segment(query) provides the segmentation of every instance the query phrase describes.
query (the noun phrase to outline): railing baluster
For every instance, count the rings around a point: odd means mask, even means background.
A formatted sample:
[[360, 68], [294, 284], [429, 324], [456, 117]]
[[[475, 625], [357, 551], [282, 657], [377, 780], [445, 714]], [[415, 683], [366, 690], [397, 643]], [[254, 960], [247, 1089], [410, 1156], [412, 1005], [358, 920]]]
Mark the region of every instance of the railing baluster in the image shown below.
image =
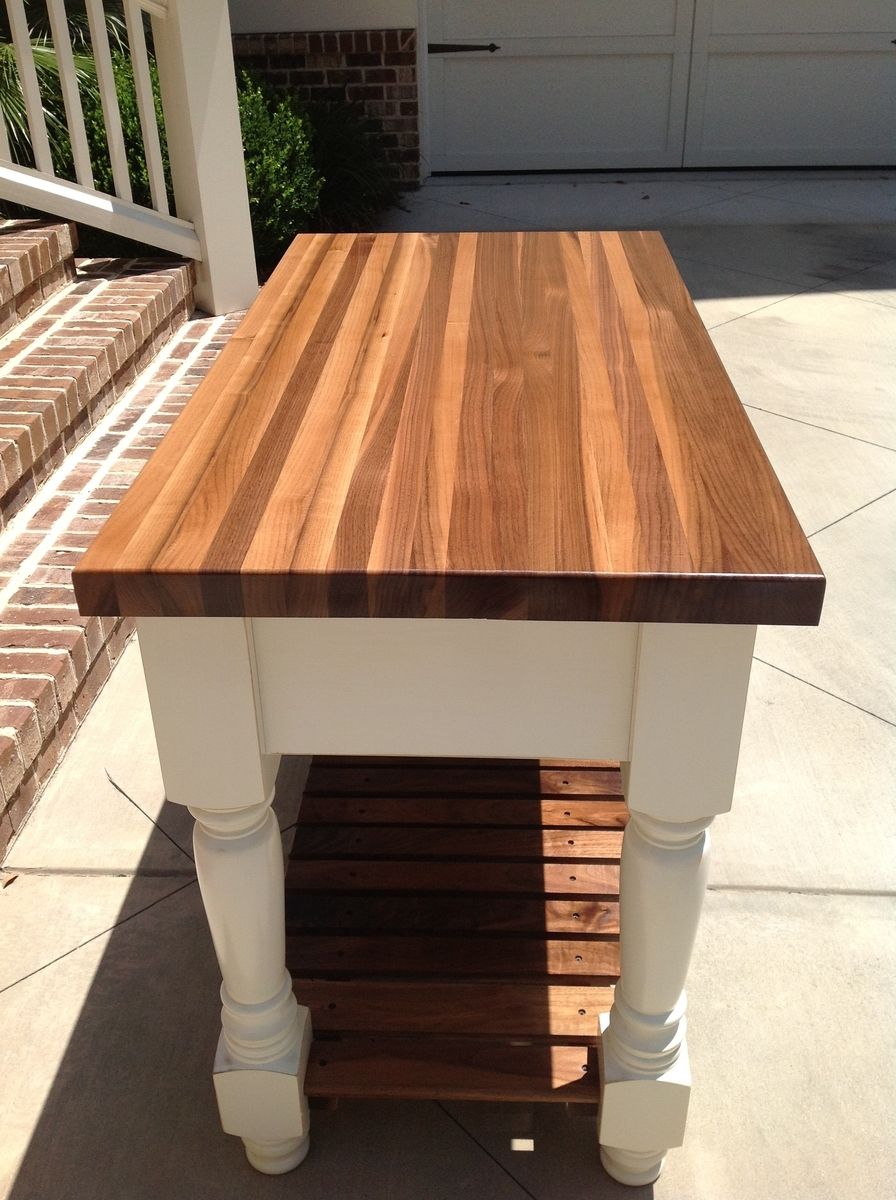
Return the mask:
[[80, 95], [73, 57], [70, 34], [63, 0], [46, 0], [58, 65], [62, 92], [77, 181], [83, 186], [93, 188], [94, 181]]
[[29, 28], [22, 0], [7, 0], [7, 9], [20, 81], [24, 98], [33, 154], [37, 168], [42, 172], [51, 176], [55, 174], [43, 108], [43, 103], [33, 57]]
[[86, 0], [86, 6], [108, 145], [116, 196], [129, 201], [133, 198], [131, 187], [109, 43], [102, 0]]
[[136, 0], [125, 0], [125, 13], [132, 66], [152, 203], [157, 212], [168, 214], [169, 207], [148, 56], [144, 33], [142, 10]]

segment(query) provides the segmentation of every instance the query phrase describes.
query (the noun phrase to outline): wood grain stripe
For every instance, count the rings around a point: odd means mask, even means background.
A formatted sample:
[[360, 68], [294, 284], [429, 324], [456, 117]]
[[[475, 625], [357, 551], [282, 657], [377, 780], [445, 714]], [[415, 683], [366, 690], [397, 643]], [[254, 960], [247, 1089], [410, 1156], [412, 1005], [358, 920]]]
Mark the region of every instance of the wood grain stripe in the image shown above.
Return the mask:
[[475, 274], [478, 234], [466, 234], [459, 237], [448, 308], [439, 375], [433, 397], [431, 429], [424, 472], [424, 496], [416, 529], [413, 556], [414, 565], [422, 570], [424, 563], [434, 562], [442, 573], [448, 569], [448, 537], [452, 516], [453, 480], [455, 476], [470, 337], [472, 292]]
[[[677, 441], [677, 424], [669, 426], [667, 410], [660, 401], [668, 401], [661, 379], [654, 374], [647, 313], [637, 301], [638, 287], [627, 268], [627, 258], [619, 262], [617, 235], [609, 234], [591, 247], [595, 263], [594, 278], [599, 282], [595, 302], [601, 329], [601, 344], [614, 346], [613, 358], [616, 364], [615, 398], [620, 418], [630, 476], [637, 490], [636, 497], [647, 564], [664, 549], [685, 570], [693, 567], [688, 536], [688, 488], [674, 488], [672, 479], [686, 479], [685, 466]], [[647, 461], [654, 465], [651, 471], [640, 469]], [[653, 520], [643, 518], [653, 507]]]
[[442, 360], [455, 261], [455, 243], [441, 238], [435, 245], [430, 267], [431, 283], [424, 300], [416, 330], [415, 344], [399, 420], [395, 430], [395, 448], [385, 474], [385, 482], [380, 501], [379, 517], [371, 542], [368, 567], [373, 572], [391, 569], [407, 570], [411, 564], [413, 541], [425, 479], [426, 452], [431, 436], [433, 400], [437, 388], [439, 367]]
[[338, 525], [330, 557], [330, 568], [335, 571], [346, 569], [363, 561], [366, 568], [382, 511], [382, 500], [388, 477], [394, 445], [417, 349], [423, 307], [427, 298], [432, 269], [432, 245], [422, 238], [415, 248], [417, 255], [407, 289], [401, 297], [400, 320], [392, 354], [380, 388], [375, 394], [342, 510], [335, 515]]
[[[250, 570], [265, 546], [259, 547], [259, 529], [266, 529], [268, 545], [274, 536], [271, 552], [286, 557], [292, 552], [320, 476], [309, 469], [296, 471], [292, 461], [306, 436], [325, 436], [329, 450], [339, 425], [330, 419], [328, 410], [334, 394], [341, 399], [357, 362], [357, 355], [395, 243], [381, 240], [374, 256], [374, 241], [358, 239], [331, 291], [321, 317], [296, 364], [286, 390], [291, 401], [278, 406], [257, 453], [254, 470], [245, 475], [225, 518], [224, 533], [233, 536], [232, 547], [219, 535], [204, 562], [205, 570], [224, 570], [226, 558], [231, 554]], [[337, 350], [347, 339], [355, 353]], [[323, 472], [326, 456], [317, 459], [318, 472]]]

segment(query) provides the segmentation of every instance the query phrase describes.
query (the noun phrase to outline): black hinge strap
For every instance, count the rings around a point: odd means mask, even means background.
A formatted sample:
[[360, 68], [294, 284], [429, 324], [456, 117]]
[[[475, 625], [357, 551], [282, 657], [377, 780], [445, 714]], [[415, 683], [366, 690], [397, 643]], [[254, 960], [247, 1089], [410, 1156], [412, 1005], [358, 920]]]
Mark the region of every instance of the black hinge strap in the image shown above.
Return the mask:
[[488, 44], [433, 43], [429, 43], [427, 47], [428, 53], [433, 54], [445, 54], [460, 53], [476, 51], [487, 51], [492, 54], [502, 48], [493, 42]]

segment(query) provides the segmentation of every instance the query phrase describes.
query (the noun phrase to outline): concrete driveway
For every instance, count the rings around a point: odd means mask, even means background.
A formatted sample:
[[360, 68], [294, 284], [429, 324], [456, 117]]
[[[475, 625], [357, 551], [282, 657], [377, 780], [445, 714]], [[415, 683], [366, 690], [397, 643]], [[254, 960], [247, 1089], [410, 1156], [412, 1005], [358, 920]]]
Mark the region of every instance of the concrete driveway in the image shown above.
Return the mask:
[[[820, 629], [763, 630], [758, 640], [734, 811], [717, 821], [710, 888], [690, 979], [690, 1044], [695, 1083], [687, 1141], [651, 1189], [621, 1189], [599, 1169], [593, 1114], [549, 1105], [350, 1103], [314, 1115], [312, 1153], [294, 1175], [268, 1179], [250, 1171], [237, 1140], [219, 1133], [209, 1075], [218, 1022], [218, 976], [193, 875], [188, 814], [164, 802], [136, 646], [129, 647], [8, 858], [0, 904], [0, 1131], [0, 1195], [11, 1200], [81, 1197], [133, 1200], [300, 1196], [305, 1200], [586, 1200], [642, 1195], [664, 1200], [878, 1200], [894, 1196], [896, 1039], [891, 1013], [896, 987], [896, 686], [896, 172], [821, 172], [444, 178], [433, 181], [385, 218], [383, 229], [451, 229], [660, 227], [827, 575], [829, 592]], [[292, 822], [303, 763], [289, 761], [278, 800], [282, 827]]]

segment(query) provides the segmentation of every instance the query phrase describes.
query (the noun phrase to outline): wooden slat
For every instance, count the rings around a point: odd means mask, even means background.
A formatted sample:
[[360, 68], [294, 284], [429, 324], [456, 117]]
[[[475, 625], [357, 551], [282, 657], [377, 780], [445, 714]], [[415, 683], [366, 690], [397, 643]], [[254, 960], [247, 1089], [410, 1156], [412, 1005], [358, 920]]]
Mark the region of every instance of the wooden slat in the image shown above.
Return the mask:
[[399, 826], [300, 827], [295, 840], [293, 859], [399, 859], [467, 859], [618, 860], [621, 852], [622, 832], [616, 831], [568, 829], [406, 828]]
[[[654, 232], [565, 232], [311, 235], [297, 239], [234, 338], [74, 574], [81, 611], [104, 615], [416, 617], [813, 624], [820, 615], [824, 578], [660, 236]], [[105, 49], [96, 47], [104, 99]], [[87, 0], [93, 24], [100, 0]]]
[[599, 1096], [597, 1053], [592, 1046], [569, 1046], [483, 1045], [481, 1041], [374, 1038], [359, 1035], [336, 1042], [314, 1041], [304, 1084], [308, 1097], [402, 1099], [556, 1101], [572, 1103], [597, 1103]]
[[426, 767], [369, 768], [357, 767], [318, 767], [315, 762], [311, 767], [306, 788], [307, 795], [377, 795], [388, 796], [437, 794], [443, 797], [454, 794], [468, 798], [499, 795], [536, 796], [563, 795], [620, 795], [621, 777], [618, 770], [588, 770], [538, 769], [534, 767], [509, 767], [502, 771], [472, 767], [444, 768], [435, 773]]
[[346, 862], [338, 859], [300, 862], [291, 861], [287, 869], [287, 887], [300, 891], [368, 892], [377, 891], [428, 893], [480, 893], [573, 896], [616, 896], [619, 890], [619, 869], [614, 865], [588, 863], [580, 864], [482, 862], [412, 862], [404, 861]]
[[618, 943], [612, 940], [559, 938], [445, 937], [372, 935], [362, 936], [293, 935], [287, 937], [287, 966], [294, 975], [381, 975], [462, 977], [466, 979], [511, 977], [522, 978], [565, 976], [615, 977], [619, 970]]
[[496, 1037], [575, 1038], [583, 1044], [597, 1044], [599, 1014], [608, 1012], [613, 999], [611, 987], [577, 985], [449, 983], [324, 981], [297, 977], [293, 984], [298, 1001], [310, 1008], [314, 1033], [375, 1032], [393, 1034], [471, 1035]]
[[619, 935], [619, 907], [616, 901], [592, 899], [564, 900], [496, 897], [487, 895], [441, 897], [416, 895], [411, 903], [406, 896], [371, 895], [349, 896], [316, 895], [289, 890], [286, 901], [286, 925], [289, 932], [347, 930], [357, 933], [370, 930], [389, 933], [408, 932], [428, 932], [525, 933], [538, 935], [595, 933]]
[[456, 825], [469, 826], [593, 828], [598, 829], [623, 829], [628, 819], [627, 808], [623, 800], [573, 797], [555, 800], [536, 797], [517, 798], [413, 797], [379, 797], [305, 796], [299, 816], [300, 825], [304, 828], [317, 824], [334, 825]]

